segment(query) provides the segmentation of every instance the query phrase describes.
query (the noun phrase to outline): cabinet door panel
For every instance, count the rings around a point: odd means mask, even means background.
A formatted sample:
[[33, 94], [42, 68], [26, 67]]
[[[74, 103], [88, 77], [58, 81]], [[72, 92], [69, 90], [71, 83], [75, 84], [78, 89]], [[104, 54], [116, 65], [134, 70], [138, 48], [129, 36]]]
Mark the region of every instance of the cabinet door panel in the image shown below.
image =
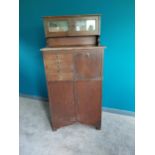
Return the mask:
[[78, 17], [74, 19], [73, 20], [74, 26], [73, 26], [74, 28], [72, 30], [72, 35], [81, 35], [79, 36], [86, 35], [98, 35], [100, 33], [99, 30], [100, 22], [99, 24], [100, 20], [99, 22], [99, 16], [93, 16], [89, 17]]
[[100, 51], [94, 51], [88, 52], [90, 51], [86, 51], [82, 52], [78, 52], [76, 55], [75, 53], [75, 78], [79, 80], [82, 79], [88, 79], [95, 78], [93, 79], [101, 78], [101, 74], [102, 60], [102, 52]]
[[69, 26], [67, 25], [69, 25], [67, 19], [66, 21], [64, 20], [58, 20], [56, 21], [48, 21], [48, 31], [50, 32], [54, 32], [52, 33], [57, 32], [65, 32], [69, 30]]
[[76, 97], [77, 101], [78, 117], [79, 122], [91, 125], [99, 126], [101, 122], [101, 81], [99, 80], [91, 80], [87, 81], [76, 81], [75, 84]]
[[58, 128], [65, 125], [70, 124], [74, 122], [75, 122], [76, 118], [75, 111], [74, 97], [73, 90], [73, 82], [68, 82], [70, 81], [64, 82], [60, 81], [62, 82], [49, 82], [49, 92], [50, 104], [51, 110], [52, 124], [54, 128]]

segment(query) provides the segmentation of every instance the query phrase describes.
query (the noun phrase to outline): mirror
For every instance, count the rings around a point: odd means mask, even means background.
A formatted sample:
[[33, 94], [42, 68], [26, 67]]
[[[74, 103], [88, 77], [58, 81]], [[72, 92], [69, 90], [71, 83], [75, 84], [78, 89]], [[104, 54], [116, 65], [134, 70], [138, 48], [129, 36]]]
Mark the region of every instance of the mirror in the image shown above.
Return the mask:
[[96, 21], [94, 20], [79, 20], [75, 22], [75, 30], [78, 31], [95, 31]]
[[48, 28], [49, 32], [64, 32], [68, 31], [68, 22], [66, 21], [49, 21], [48, 24]]

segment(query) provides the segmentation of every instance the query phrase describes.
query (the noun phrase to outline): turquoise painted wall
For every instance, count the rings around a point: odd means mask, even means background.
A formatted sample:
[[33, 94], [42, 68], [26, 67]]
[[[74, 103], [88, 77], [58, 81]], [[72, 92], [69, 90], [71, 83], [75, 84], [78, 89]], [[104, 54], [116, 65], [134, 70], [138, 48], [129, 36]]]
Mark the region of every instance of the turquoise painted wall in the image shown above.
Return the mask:
[[108, 107], [132, 111], [135, 111], [135, 73], [134, 66], [135, 68], [134, 44], [135, 40], [134, 39], [134, 0], [81, 0], [75, 1], [59, 0], [20, 0], [20, 61], [19, 72], [20, 84], [20, 93], [30, 95], [43, 97], [47, 98], [47, 90], [45, 78], [45, 74], [43, 64], [42, 55], [39, 49], [45, 46], [45, 41], [44, 36], [42, 16], [53, 15], [62, 15], [85, 14], [93, 14], [98, 13], [102, 14], [101, 31], [101, 44], [107, 46], [107, 49], [105, 50], [104, 69], [104, 87], [102, 96], [103, 96], [104, 107]]

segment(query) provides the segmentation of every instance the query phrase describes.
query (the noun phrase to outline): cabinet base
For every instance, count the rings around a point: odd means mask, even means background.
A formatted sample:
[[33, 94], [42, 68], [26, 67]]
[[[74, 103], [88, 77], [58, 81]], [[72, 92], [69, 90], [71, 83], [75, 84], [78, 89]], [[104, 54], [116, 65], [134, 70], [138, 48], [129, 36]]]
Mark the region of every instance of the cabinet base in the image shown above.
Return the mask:
[[101, 130], [101, 124], [92, 125], [80, 123], [80, 122], [75, 122], [71, 124], [69, 124], [64, 126], [56, 127], [51, 124], [52, 131], [57, 131], [57, 129], [58, 129], [69, 126], [69, 125], [73, 125], [74, 124], [79, 123], [83, 125], [85, 125], [93, 127], [97, 130]]

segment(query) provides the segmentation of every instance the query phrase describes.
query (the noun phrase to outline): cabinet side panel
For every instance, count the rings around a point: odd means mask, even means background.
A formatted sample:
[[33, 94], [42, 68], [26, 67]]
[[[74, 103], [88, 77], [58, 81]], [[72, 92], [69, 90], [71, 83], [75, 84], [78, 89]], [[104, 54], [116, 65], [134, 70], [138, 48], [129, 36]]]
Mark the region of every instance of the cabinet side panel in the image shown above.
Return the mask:
[[50, 106], [51, 108], [51, 116], [52, 124], [53, 128], [58, 128], [66, 125], [71, 124], [76, 121], [75, 110], [74, 100], [73, 89], [73, 82], [71, 81], [62, 81], [58, 82], [50, 82], [48, 83], [49, 89]]
[[76, 81], [75, 84], [76, 93], [77, 97], [78, 111], [78, 120], [82, 123], [90, 125], [93, 125], [97, 127], [101, 125], [101, 80], [86, 80], [84, 81]]

